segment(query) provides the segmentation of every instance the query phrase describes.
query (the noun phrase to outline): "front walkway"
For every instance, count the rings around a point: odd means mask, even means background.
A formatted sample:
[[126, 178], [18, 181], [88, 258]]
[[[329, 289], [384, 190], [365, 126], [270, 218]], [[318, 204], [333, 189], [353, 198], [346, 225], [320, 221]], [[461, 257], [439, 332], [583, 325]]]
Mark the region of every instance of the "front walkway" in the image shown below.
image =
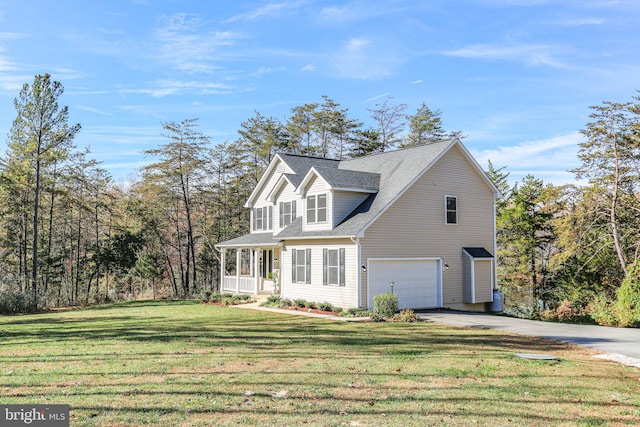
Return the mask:
[[420, 317], [425, 320], [456, 326], [499, 330], [526, 335], [535, 336], [582, 346], [594, 349], [607, 354], [606, 358], [640, 368], [640, 328], [620, 328], [589, 325], [583, 325], [537, 321], [490, 314], [443, 310], [419, 311]]

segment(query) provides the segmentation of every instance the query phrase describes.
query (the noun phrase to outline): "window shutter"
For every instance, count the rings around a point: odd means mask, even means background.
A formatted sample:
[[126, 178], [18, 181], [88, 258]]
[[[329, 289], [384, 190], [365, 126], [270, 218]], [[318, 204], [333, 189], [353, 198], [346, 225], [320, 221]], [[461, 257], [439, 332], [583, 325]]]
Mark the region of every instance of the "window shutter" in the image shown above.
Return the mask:
[[345, 249], [340, 247], [339, 252], [339, 285], [341, 286], [345, 286]]
[[292, 283], [296, 283], [296, 253], [297, 251], [295, 249], [291, 251], [292, 261]]
[[311, 249], [306, 249], [306, 283], [309, 284], [311, 283]]
[[283, 202], [280, 202], [279, 205], [279, 227], [282, 228], [283, 226], [283, 210], [284, 205]]
[[268, 209], [268, 229], [271, 230], [273, 229], [273, 220], [272, 216], [273, 206], [269, 206]]
[[296, 202], [294, 199], [291, 203], [291, 221], [293, 222], [296, 218]]
[[253, 216], [253, 230], [255, 231], [257, 228], [257, 208], [255, 208], [252, 210]]
[[324, 248], [323, 251], [323, 285], [328, 285], [328, 249]]

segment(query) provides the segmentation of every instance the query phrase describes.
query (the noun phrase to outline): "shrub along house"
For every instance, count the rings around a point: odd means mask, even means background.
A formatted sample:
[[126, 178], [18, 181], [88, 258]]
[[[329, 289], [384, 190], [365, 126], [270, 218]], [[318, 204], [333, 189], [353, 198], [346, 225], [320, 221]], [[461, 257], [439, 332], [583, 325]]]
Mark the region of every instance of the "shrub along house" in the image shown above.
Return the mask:
[[392, 291], [398, 295], [400, 308], [428, 308], [443, 307], [471, 310], [484, 310], [484, 303], [491, 302], [496, 281], [495, 200], [502, 196], [459, 139], [452, 139], [431, 144], [341, 161], [286, 154], [276, 155], [244, 206], [251, 209], [251, 233], [217, 244], [222, 256], [222, 290], [230, 292], [275, 293], [284, 298], [330, 303], [341, 308], [372, 308], [374, 295]]

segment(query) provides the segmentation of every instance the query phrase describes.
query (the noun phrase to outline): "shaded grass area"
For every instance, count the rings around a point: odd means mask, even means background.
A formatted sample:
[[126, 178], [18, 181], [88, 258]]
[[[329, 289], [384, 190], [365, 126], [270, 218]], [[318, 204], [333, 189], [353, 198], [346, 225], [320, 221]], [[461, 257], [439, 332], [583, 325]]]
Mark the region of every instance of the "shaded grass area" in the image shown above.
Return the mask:
[[[0, 318], [0, 399], [1, 403], [71, 404], [73, 426], [123, 426], [156, 424], [160, 426], [261, 425], [379, 426], [384, 425], [510, 425], [534, 426], [559, 425], [594, 426], [640, 425], [640, 370], [590, 358], [591, 351], [549, 341], [488, 330], [450, 328], [432, 323], [350, 323], [200, 304], [187, 301], [152, 301], [120, 304], [79, 311]], [[532, 361], [514, 357], [514, 353], [553, 353], [561, 358], [557, 361]]]

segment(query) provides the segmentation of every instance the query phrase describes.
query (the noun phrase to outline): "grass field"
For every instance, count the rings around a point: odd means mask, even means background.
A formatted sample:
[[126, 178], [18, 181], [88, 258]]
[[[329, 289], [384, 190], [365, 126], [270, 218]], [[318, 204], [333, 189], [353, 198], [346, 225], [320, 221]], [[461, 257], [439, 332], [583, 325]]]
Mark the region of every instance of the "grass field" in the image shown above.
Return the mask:
[[[533, 338], [486, 330], [452, 328], [432, 323], [350, 323], [208, 305], [185, 301], [128, 303], [85, 310], [33, 315], [0, 317], [0, 401], [4, 404], [71, 404], [72, 426], [131, 426], [135, 425], [182, 426], [251, 425], [372, 426], [487, 425], [496, 426], [597, 426], [640, 425], [640, 370], [593, 358], [588, 350]], [[513, 357], [522, 351], [552, 353], [560, 357], [558, 361], [533, 361]]]

